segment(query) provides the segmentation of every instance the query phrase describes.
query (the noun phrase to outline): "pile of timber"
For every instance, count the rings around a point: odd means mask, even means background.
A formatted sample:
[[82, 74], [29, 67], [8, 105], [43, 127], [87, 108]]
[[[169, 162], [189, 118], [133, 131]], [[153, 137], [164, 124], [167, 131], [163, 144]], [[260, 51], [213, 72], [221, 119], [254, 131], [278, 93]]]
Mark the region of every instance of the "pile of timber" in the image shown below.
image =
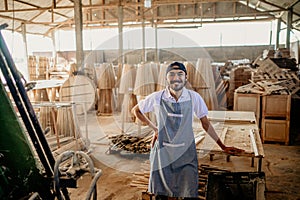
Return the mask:
[[148, 154], [150, 151], [150, 145], [152, 138], [153, 130], [152, 130], [148, 127], [141, 130], [140, 129], [141, 133], [137, 133], [136, 131], [129, 133], [118, 134], [118, 135], [107, 137], [111, 140], [112, 144], [110, 148], [110, 150], [118, 152], [119, 151], [123, 151], [133, 153]]
[[300, 89], [300, 83], [299, 79], [296, 74], [296, 72], [286, 69], [281, 68], [276, 64], [269, 58], [262, 60], [258, 60], [254, 62], [260, 66], [255, 70], [257, 71], [252, 70], [250, 84], [244, 85], [236, 89], [236, 92], [241, 93], [253, 93], [265, 95], [278, 94], [293, 94], [297, 93]]
[[264, 81], [254, 82], [250, 80], [252, 82], [251, 83], [240, 87], [236, 89], [237, 94], [238, 93], [252, 93], [264, 95], [279, 94], [293, 94], [297, 93], [300, 89], [299, 81], [295, 81], [291, 79], [290, 80], [276, 81]]
[[152, 137], [151, 135], [147, 136], [148, 137], [143, 138], [136, 136], [132, 136], [125, 134], [120, 134], [120, 135], [109, 137], [114, 145], [113, 146], [114, 148], [118, 148], [121, 150], [130, 151], [128, 152], [137, 153], [149, 153], [150, 151], [150, 144]]

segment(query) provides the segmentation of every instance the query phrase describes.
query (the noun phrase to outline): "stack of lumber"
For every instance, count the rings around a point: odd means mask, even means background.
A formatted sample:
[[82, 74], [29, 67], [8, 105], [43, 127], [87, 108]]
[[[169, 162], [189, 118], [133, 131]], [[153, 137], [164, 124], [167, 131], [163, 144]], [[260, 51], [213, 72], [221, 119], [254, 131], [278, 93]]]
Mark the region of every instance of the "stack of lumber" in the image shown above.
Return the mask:
[[38, 78], [37, 67], [37, 60], [36, 56], [30, 56], [28, 57], [28, 61], [29, 77], [29, 81], [37, 80], [38, 79], [37, 76]]
[[40, 56], [39, 58], [38, 71], [38, 79], [41, 80], [45, 80], [46, 78], [47, 71], [49, 70], [50, 64], [50, 60], [49, 58]]
[[45, 80], [46, 78], [47, 73], [50, 67], [50, 59], [46, 57], [40, 56], [39, 57], [35, 56], [29, 56], [28, 59], [29, 78], [30, 81], [35, 80]]
[[237, 92], [242, 93], [256, 93], [264, 95], [277, 94], [293, 94], [297, 93], [300, 89], [300, 83], [298, 78], [295, 72], [288, 70], [280, 68], [270, 59], [268, 58], [259, 62], [259, 66], [256, 71], [252, 71], [251, 76], [250, 84], [241, 87], [237, 89]]

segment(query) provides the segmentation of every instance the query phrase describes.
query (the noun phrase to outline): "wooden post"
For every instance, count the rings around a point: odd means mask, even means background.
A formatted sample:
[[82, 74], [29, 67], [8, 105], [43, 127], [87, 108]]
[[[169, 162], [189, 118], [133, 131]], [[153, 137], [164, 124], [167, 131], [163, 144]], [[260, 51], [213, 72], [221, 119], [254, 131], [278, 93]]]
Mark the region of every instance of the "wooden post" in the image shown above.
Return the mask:
[[81, 0], [74, 0], [74, 12], [75, 26], [76, 44], [76, 67], [78, 71], [81, 67], [82, 69], [84, 58], [83, 46], [82, 25], [82, 5]]

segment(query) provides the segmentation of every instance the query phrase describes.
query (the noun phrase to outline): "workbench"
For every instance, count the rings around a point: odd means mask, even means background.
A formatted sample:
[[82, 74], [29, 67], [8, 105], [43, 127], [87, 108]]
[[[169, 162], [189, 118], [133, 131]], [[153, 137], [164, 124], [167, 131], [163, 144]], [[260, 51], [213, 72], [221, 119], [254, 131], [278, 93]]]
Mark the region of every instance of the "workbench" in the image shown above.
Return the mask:
[[[227, 161], [230, 161], [230, 156], [234, 156], [251, 157], [251, 166], [254, 167], [254, 160], [257, 159], [258, 161], [257, 167], [257, 171], [260, 172], [262, 167], [262, 159], [264, 156], [264, 152], [262, 142], [260, 136], [259, 131], [254, 112], [230, 111], [209, 111], [208, 118], [215, 129], [222, 142], [227, 146], [233, 146], [244, 150], [246, 151], [237, 155], [227, 155]], [[212, 160], [215, 154], [225, 154], [222, 150], [211, 137], [207, 134], [201, 134], [201, 139], [197, 143], [197, 150], [201, 153], [205, 153], [210, 155], [210, 159]], [[193, 124], [195, 134], [200, 133], [204, 133], [200, 122], [195, 120], [194, 125]], [[201, 125], [197, 125], [197, 123]]]

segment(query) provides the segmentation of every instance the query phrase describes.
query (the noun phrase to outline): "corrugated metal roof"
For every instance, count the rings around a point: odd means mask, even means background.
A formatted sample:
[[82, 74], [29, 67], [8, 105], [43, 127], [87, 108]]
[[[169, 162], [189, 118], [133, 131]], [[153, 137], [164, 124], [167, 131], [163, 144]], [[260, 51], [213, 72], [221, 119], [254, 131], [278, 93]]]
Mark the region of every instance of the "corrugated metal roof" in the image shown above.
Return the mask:
[[[119, 6], [123, 7], [123, 22], [124, 26], [141, 26], [144, 18], [146, 26], [153, 26], [156, 22], [157, 26], [174, 27], [190, 27], [201, 26], [202, 23], [212, 23], [234, 21], [271, 20], [277, 18], [282, 18], [283, 22], [287, 22], [288, 11], [292, 11], [292, 27], [296, 29], [300, 30], [300, 4], [298, 0], [245, 0], [187, 0], [183, 1], [175, 0], [152, 0], [150, 8], [144, 8], [144, 1], [132, 0], [118, 1], [120, 0], [82, 0], [83, 28], [93, 28], [114, 27], [118, 27]], [[21, 32], [23, 23], [25, 25], [27, 33], [38, 34], [50, 36], [52, 31], [59, 29], [66, 29], [74, 27], [74, 5], [73, 0], [37, 0], [33, 1], [17, 0], [5, 0], [0, 3], [0, 24], [4, 23], [8, 24], [8, 29]]]

